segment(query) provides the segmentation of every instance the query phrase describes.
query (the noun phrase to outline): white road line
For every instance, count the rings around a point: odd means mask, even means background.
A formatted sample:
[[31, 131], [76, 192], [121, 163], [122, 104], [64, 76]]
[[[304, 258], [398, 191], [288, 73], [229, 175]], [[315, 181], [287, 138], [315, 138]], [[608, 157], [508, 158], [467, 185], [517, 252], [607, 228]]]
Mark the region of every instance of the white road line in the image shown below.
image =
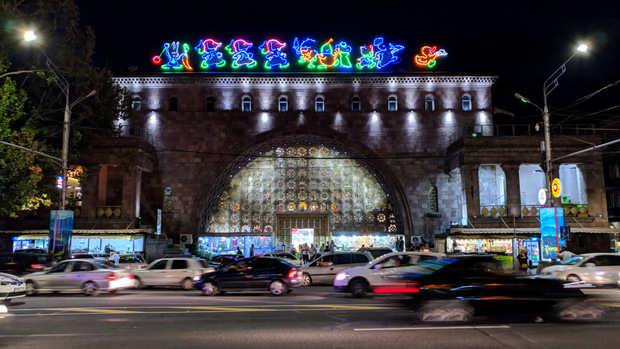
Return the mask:
[[368, 328], [354, 329], [354, 331], [396, 331], [419, 330], [453, 330], [476, 329], [508, 329], [512, 327], [505, 325], [499, 325], [497, 326], [451, 326], [429, 327], [412, 327], [390, 328]]

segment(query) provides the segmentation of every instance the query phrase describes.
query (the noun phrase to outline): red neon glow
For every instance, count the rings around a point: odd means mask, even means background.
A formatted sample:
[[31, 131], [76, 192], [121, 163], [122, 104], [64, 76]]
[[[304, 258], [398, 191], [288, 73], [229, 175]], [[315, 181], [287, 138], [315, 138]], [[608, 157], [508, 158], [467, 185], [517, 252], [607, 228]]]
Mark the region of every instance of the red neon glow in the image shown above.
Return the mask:
[[154, 56], [152, 59], [153, 63], [156, 64], [160, 64], [161, 62], [161, 57], [159, 56]]
[[393, 288], [388, 288], [374, 289], [373, 292], [376, 293], [419, 293], [421, 289], [412, 287], [404, 288], [395, 287]]

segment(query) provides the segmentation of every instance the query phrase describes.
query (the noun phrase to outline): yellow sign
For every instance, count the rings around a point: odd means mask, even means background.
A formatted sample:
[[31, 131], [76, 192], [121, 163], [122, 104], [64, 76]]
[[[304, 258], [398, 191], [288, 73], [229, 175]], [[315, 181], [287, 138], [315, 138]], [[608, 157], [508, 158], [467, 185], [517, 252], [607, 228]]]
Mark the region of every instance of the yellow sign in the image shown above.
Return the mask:
[[555, 178], [552, 182], [552, 193], [554, 197], [559, 197], [561, 193], [561, 183], [559, 179], [557, 178]]

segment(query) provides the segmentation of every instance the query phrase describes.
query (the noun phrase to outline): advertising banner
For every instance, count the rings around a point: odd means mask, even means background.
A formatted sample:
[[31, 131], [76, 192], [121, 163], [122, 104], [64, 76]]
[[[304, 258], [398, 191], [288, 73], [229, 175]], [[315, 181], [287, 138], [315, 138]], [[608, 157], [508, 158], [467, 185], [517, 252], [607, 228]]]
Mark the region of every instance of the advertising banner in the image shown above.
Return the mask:
[[51, 252], [54, 260], [60, 260], [70, 255], [70, 244], [72, 236], [73, 226], [74, 212], [70, 210], [52, 210], [50, 217], [49, 248]]
[[542, 260], [547, 260], [556, 259], [559, 250], [559, 246], [564, 246], [566, 241], [560, 238], [559, 228], [564, 225], [564, 212], [562, 207], [547, 207], [545, 208], [541, 208], [540, 212], [541, 234]]

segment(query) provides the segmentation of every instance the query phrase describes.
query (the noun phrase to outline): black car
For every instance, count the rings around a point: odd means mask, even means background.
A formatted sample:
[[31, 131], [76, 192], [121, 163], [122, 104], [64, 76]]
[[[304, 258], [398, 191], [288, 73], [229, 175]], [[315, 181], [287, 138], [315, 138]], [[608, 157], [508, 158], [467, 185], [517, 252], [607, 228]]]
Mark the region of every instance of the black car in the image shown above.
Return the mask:
[[32, 252], [24, 252], [20, 251], [4, 256], [0, 262], [0, 271], [10, 273], [16, 275], [22, 275], [38, 271], [44, 270], [44, 268], [52, 265], [52, 261], [48, 254], [36, 251]]
[[504, 273], [500, 261], [492, 256], [471, 256], [424, 261], [396, 277], [394, 281], [402, 288], [415, 291], [412, 297], [403, 303], [415, 309], [423, 321], [466, 321], [475, 316], [493, 316], [497, 315], [530, 316], [560, 320], [587, 320], [600, 318], [602, 313], [599, 309], [583, 302], [587, 298], [580, 289], [557, 279], [537, 276], [522, 276]]
[[279, 258], [269, 257], [250, 257], [238, 261], [218, 270], [200, 275], [194, 278], [194, 287], [198, 290], [202, 291], [203, 295], [214, 296], [219, 292], [232, 291], [261, 290], [266, 290], [275, 296], [285, 295], [301, 285], [302, 280], [301, 275], [293, 265]]

